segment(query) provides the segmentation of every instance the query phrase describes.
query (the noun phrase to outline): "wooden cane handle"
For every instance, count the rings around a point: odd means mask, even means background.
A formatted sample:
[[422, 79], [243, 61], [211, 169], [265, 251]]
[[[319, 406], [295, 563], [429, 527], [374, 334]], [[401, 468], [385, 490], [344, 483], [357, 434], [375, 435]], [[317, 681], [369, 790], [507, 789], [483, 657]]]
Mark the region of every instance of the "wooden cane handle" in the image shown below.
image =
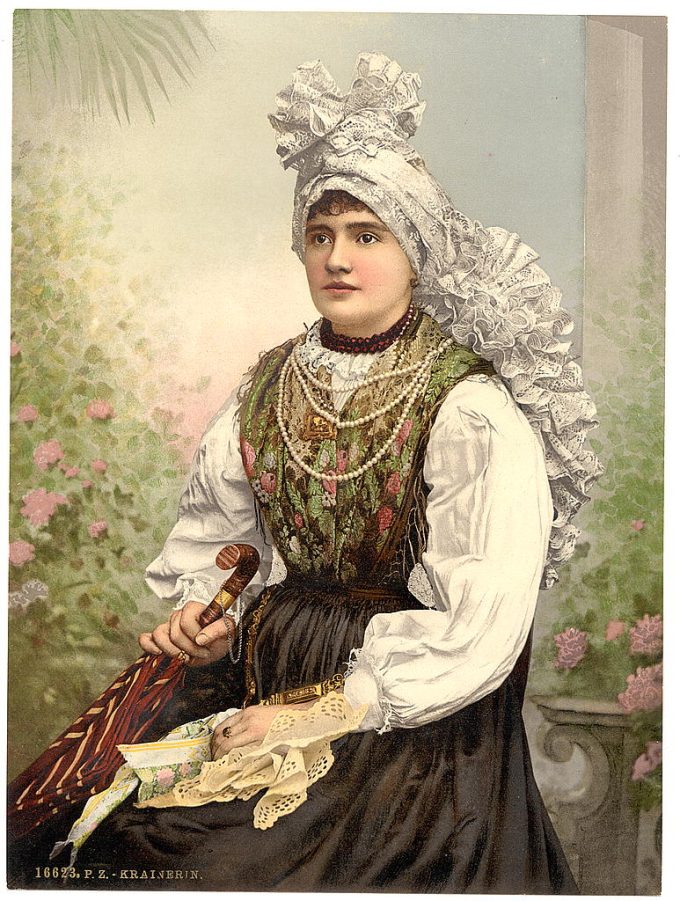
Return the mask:
[[216, 621], [222, 617], [224, 608], [223, 593], [230, 595], [232, 599], [236, 599], [250, 582], [258, 570], [260, 559], [258, 551], [252, 546], [245, 544], [232, 544], [224, 547], [218, 554], [216, 558], [216, 565], [222, 569], [236, 568], [231, 576], [223, 583], [214, 599], [201, 614], [198, 619], [200, 626], [204, 627]]

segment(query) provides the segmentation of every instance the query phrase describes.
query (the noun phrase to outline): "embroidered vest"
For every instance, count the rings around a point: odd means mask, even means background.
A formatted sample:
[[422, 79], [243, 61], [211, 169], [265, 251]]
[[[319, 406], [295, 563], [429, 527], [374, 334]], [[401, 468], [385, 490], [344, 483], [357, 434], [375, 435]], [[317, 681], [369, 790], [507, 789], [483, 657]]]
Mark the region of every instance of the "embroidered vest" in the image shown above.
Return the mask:
[[[308, 475], [291, 457], [279, 432], [276, 416], [281, 370], [296, 343], [305, 340], [303, 335], [264, 354], [254, 370], [240, 410], [241, 450], [245, 471], [261, 511], [290, 574], [351, 587], [364, 584], [404, 586], [426, 543], [425, 507], [427, 492], [422, 473], [429, 433], [437, 413], [448, 392], [458, 382], [472, 373], [493, 373], [492, 366], [461, 346], [453, 345], [435, 358], [426, 391], [416, 399], [394, 441], [378, 463], [359, 477], [346, 482], [320, 481]], [[316, 471], [340, 473], [355, 470], [374, 455], [395, 428], [405, 403], [363, 426], [336, 430], [315, 414], [290, 370], [283, 388], [283, 406], [286, 426], [297, 455]], [[438, 325], [428, 315], [420, 313], [399, 343], [397, 357], [383, 353], [372, 366], [369, 375], [419, 362], [445, 339]], [[343, 408], [342, 419], [357, 419], [387, 405], [403, 386], [397, 379], [385, 379], [356, 390]], [[330, 384], [330, 377], [321, 366], [316, 376]]]

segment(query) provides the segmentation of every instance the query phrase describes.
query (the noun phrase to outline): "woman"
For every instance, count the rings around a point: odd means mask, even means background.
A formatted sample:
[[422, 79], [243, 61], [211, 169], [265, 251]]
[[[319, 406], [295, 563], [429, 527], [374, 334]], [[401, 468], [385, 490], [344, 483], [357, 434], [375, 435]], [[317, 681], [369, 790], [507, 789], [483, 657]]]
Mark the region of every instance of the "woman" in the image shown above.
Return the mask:
[[[82, 848], [80, 867], [106, 863], [113, 874], [129, 868], [199, 870], [202, 888], [238, 889], [573, 893], [577, 890], [535, 784], [521, 715], [537, 590], [554, 580], [554, 564], [569, 556], [576, 533], [570, 521], [599, 467], [582, 443], [594, 413], [563, 339], [569, 321], [532, 251], [502, 229], [485, 229], [458, 213], [408, 142], [422, 116], [418, 79], [381, 54], [361, 54], [351, 91], [343, 96], [319, 62], [299, 68], [272, 118], [284, 164], [298, 169], [292, 246], [304, 262], [312, 300], [322, 318], [307, 333], [263, 355], [240, 388], [215, 417], [200, 444], [177, 524], [146, 577], [157, 595], [180, 602], [167, 621], [139, 639], [144, 650], [210, 664], [245, 647], [246, 706], [217, 728], [212, 744], [215, 757], [263, 738], [286, 704], [286, 690], [343, 677], [346, 701], [366, 713], [358, 728], [333, 744], [335, 763], [299, 807], [267, 831], [253, 828], [253, 800], [154, 810], [122, 805]], [[245, 605], [230, 618], [201, 630], [196, 619], [224, 575], [211, 566], [217, 550], [231, 540], [255, 545], [264, 561]], [[197, 887], [155, 879], [144, 888]]]

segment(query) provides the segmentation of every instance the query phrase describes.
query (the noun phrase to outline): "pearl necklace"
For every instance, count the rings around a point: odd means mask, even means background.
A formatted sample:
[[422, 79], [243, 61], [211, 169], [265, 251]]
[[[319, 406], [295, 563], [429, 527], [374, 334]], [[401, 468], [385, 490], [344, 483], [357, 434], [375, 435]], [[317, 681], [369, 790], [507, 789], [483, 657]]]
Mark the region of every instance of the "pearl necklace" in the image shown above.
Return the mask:
[[[321, 472], [308, 465], [300, 456], [294, 448], [284, 420], [284, 390], [286, 379], [291, 368], [293, 355], [291, 353], [282, 368], [278, 382], [278, 394], [276, 416], [280, 433], [287, 449], [295, 463], [310, 476], [318, 481], [345, 482], [356, 479], [374, 467], [382, 458], [396, 439], [418, 394], [426, 387], [429, 381], [429, 372], [420, 372], [410, 387], [410, 393], [403, 411], [388, 438], [373, 456], [365, 463], [356, 469], [345, 473]], [[453, 344], [453, 339], [445, 339], [440, 345], [427, 355], [430, 367], [436, 356]], [[362, 424], [366, 417], [353, 421], [352, 425]], [[371, 416], [368, 421], [377, 418], [376, 414]]]
[[[421, 367], [423, 361], [418, 361], [408, 366], [377, 373], [371, 376], [350, 376], [345, 380], [349, 383], [349, 387], [331, 389], [335, 393], [349, 393], [360, 387], [366, 387], [384, 380], [409, 375]], [[304, 371], [305, 378], [314, 386], [326, 392], [329, 390], [329, 386], [314, 376], [302, 359], [300, 353], [301, 344], [294, 346], [293, 352], [298, 368]]]
[[[317, 402], [306, 383], [299, 363], [294, 353], [290, 358], [293, 371], [308, 402], [315, 412], [338, 429], [342, 429], [364, 425], [384, 415], [393, 409], [413, 391], [424, 385], [429, 379], [429, 371], [434, 360], [441, 351], [443, 343], [429, 352], [425, 358], [417, 363], [413, 369], [414, 377], [398, 395], [384, 406], [373, 411], [368, 415], [355, 419], [344, 420]], [[374, 376], [362, 383], [368, 385], [373, 383]], [[329, 386], [314, 380], [327, 391]]]

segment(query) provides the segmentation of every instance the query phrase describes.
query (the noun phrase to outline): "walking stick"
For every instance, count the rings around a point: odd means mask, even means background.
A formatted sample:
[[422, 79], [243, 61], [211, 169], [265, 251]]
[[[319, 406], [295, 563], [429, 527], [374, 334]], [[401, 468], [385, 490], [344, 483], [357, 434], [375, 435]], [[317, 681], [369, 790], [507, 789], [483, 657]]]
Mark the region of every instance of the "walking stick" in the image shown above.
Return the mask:
[[[8, 787], [8, 831], [13, 838], [19, 838], [71, 806], [107, 788], [124, 759], [117, 749], [117, 744], [132, 744], [140, 740], [184, 681], [186, 654], [174, 658], [144, 654], [118, 676], [110, 686], [23, 772]], [[223, 570], [235, 568], [231, 576], [223, 583], [212, 601], [200, 615], [199, 624], [204, 627], [220, 619], [255, 575], [259, 565], [259, 554], [252, 546], [243, 544], [230, 544], [217, 553], [216, 564]]]

